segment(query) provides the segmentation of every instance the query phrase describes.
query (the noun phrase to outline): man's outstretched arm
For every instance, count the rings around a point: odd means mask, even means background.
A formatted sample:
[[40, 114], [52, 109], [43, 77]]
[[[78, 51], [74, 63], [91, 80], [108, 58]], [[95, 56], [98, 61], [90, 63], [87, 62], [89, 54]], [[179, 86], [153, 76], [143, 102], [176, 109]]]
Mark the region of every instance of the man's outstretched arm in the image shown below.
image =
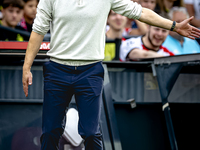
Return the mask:
[[[142, 8], [142, 12], [140, 18], [138, 20], [146, 23], [150, 25], [151, 25], [163, 28], [169, 30], [171, 29], [173, 22], [173, 21], [166, 19], [160, 16], [151, 10], [146, 8]], [[190, 25], [189, 22], [194, 18], [192, 17], [189, 18], [179, 23], [176, 23], [175, 28], [172, 30], [178, 33], [183, 36], [187, 37], [191, 39], [199, 38], [200, 36], [200, 30]]]
[[40, 48], [40, 46], [43, 40], [44, 36], [45, 35], [41, 35], [33, 31], [31, 34], [27, 48], [26, 53], [25, 59], [23, 67], [23, 76], [22, 78], [23, 88], [26, 98], [28, 95], [28, 85], [31, 85], [32, 83], [32, 74], [30, 70], [31, 70], [32, 62], [33, 64], [34, 59], [36, 56]]

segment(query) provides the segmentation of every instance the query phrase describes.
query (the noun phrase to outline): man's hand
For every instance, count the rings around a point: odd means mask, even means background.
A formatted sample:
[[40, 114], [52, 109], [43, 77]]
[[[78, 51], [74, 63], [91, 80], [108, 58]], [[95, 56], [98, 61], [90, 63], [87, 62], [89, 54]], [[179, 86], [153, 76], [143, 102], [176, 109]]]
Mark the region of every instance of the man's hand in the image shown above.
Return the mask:
[[23, 69], [23, 75], [22, 80], [23, 84], [23, 88], [26, 98], [28, 95], [28, 86], [31, 85], [32, 85], [32, 72], [31, 74], [30, 70]]
[[[159, 16], [159, 15], [154, 12], [153, 11], [146, 8], [142, 8], [142, 12], [140, 17], [139, 20], [140, 21], [147, 23], [147, 24], [155, 26], [169, 30], [171, 29], [172, 25], [172, 21]], [[174, 29], [174, 31], [183, 36], [187, 37], [191, 39], [199, 38], [200, 36], [200, 31], [199, 29], [192, 26], [188, 23], [194, 18], [192, 17], [189, 18], [179, 23], [176, 23], [176, 25]]]
[[35, 57], [37, 54], [40, 48], [42, 41], [44, 37], [44, 35], [41, 35], [33, 31], [32, 31], [29, 41], [27, 48], [26, 53], [25, 59], [23, 67], [23, 76], [22, 78], [23, 88], [26, 98], [28, 95], [28, 85], [31, 85], [32, 83], [32, 73], [30, 71], [31, 67]]
[[189, 18], [179, 23], [177, 23], [175, 29], [173, 30], [183, 36], [187, 37], [194, 40], [195, 38], [199, 38], [200, 36], [200, 31], [199, 29], [194, 27], [189, 24], [189, 22], [194, 18], [192, 17]]

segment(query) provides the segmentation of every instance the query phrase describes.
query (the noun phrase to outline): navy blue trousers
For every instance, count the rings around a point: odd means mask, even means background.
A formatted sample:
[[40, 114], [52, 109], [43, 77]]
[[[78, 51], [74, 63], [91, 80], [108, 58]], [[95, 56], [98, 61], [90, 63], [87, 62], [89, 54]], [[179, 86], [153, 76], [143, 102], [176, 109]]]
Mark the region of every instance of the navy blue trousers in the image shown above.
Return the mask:
[[100, 131], [99, 124], [101, 102], [102, 90], [104, 74], [104, 70], [101, 62], [91, 64], [77, 67], [64, 65], [52, 61], [46, 62], [43, 67], [44, 85], [44, 99], [43, 106], [42, 127], [43, 133], [41, 137], [41, 150], [57, 150], [60, 137], [62, 136], [64, 130], [66, 113], [66, 108], [69, 104], [73, 95], [75, 96], [76, 103], [79, 115], [78, 131], [84, 140], [85, 148], [87, 150], [102, 150], [102, 136]]

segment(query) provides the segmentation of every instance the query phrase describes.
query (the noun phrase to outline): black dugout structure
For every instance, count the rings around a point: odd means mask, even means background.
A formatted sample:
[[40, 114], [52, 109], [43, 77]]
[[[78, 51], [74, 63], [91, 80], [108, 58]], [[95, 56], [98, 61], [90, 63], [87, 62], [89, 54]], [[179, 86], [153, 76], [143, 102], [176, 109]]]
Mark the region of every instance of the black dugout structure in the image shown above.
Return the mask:
[[[117, 61], [103, 62], [105, 70], [105, 77], [102, 102], [102, 109], [100, 123], [103, 136], [104, 150], [171, 150], [178, 150], [199, 149], [200, 121], [199, 123], [200, 105], [200, 54], [192, 54], [186, 55], [169, 57], [143, 60], [135, 62], [121, 62]], [[43, 89], [42, 64], [50, 59], [45, 54], [46, 50], [41, 50], [37, 56], [32, 67], [33, 79], [33, 84], [29, 88], [29, 97], [25, 98], [23, 91], [21, 79], [22, 77], [22, 68], [25, 50], [19, 47], [14, 50], [10, 48], [0, 50], [0, 149], [4, 150], [39, 150], [39, 138], [41, 134], [41, 121]], [[44, 47], [48, 48], [47, 43], [44, 43]], [[22, 47], [28, 43], [21, 43]]]
[[[199, 96], [200, 88], [200, 81], [199, 83], [200, 75], [200, 54], [191, 54], [193, 55], [188, 55], [169, 57], [152, 59], [148, 59], [138, 62], [126, 62], [122, 63], [116, 62], [105, 62], [108, 71], [112, 72], [114, 70], [115, 73], [110, 73], [108, 78], [116, 78], [112, 82], [120, 82], [118, 78], [118, 81], [115, 74], [124, 72], [147, 73], [151, 72], [156, 78], [159, 89], [160, 101], [154, 100], [148, 97], [146, 101], [144, 95], [155, 97], [155, 91], [150, 94], [145, 91], [145, 87], [137, 86], [143, 102], [138, 102], [134, 99], [123, 100], [125, 99], [119, 99], [120, 95], [118, 94], [119, 90], [114, 91], [117, 93], [111, 93], [112, 89], [117, 85], [115, 83], [113, 87], [109, 81], [104, 85], [104, 91], [103, 98], [106, 109], [109, 122], [110, 132], [114, 142], [113, 145], [114, 149], [128, 149], [144, 150], [148, 149], [157, 150], [170, 150], [168, 149], [176, 150], [199, 149], [200, 147], [198, 143], [200, 131], [198, 118], [200, 113], [200, 94]], [[178, 93], [174, 92], [170, 98], [171, 102], [168, 101], [170, 93], [180, 74], [187, 75], [180, 78], [179, 83], [187, 85], [187, 80], [190, 80], [191, 84], [196, 79], [196, 85], [188, 90], [178, 98], [174, 99]], [[131, 92], [132, 88], [128, 88], [121, 83], [120, 89], [126, 88], [127, 92]], [[190, 99], [180, 101], [180, 98], [185, 95], [189, 95]], [[121, 79], [127, 80], [131, 82], [130, 78], [127, 79], [126, 73], [125, 75], [121, 75]], [[143, 75], [144, 83], [146, 78]], [[122, 146], [119, 148], [119, 142]], [[177, 90], [177, 86], [173, 89]]]

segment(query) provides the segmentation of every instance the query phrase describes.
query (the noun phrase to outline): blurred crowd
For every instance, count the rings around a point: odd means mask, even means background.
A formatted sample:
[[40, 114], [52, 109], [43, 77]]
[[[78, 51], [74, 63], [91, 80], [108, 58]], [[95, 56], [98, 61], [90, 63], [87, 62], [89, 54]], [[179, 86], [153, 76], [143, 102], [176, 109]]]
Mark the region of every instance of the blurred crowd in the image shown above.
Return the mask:
[[[129, 19], [125, 17], [118, 14], [111, 10], [108, 16], [106, 30], [106, 40], [110, 40], [121, 39], [121, 44], [119, 53], [119, 57], [121, 61], [125, 61], [136, 60], [145, 58], [158, 57], [178, 55], [196, 53], [200, 53], [199, 39], [193, 40], [183, 37], [179, 35], [174, 32], [159, 28], [150, 26], [137, 20]], [[0, 41], [28, 41], [30, 34], [32, 30], [32, 25], [36, 16], [37, 6], [40, 0], [0, 0]], [[165, 18], [170, 19], [177, 22], [180, 22], [194, 15], [194, 18], [191, 22], [192, 25], [200, 29], [200, 0], [133, 0], [131, 1], [136, 2], [142, 5], [142, 7], [148, 8]], [[112, 46], [110, 47], [106, 46], [105, 51], [105, 60], [108, 61], [112, 60], [116, 54]]]
[[[133, 61], [146, 58], [151, 58], [168, 56], [189, 54], [196, 53], [200, 53], [199, 39], [194, 40], [181, 36], [177, 33], [156, 27], [150, 26], [137, 20], [129, 19], [125, 17], [115, 13], [116, 12], [111, 11], [108, 17], [108, 23], [106, 33], [106, 38], [114, 40], [115, 38], [122, 39], [121, 44], [119, 57], [121, 61]], [[139, 3], [144, 7], [150, 9], [163, 17], [177, 22], [180, 22], [194, 15], [194, 18], [191, 24], [199, 29], [200, 25], [200, 0], [133, 0], [131, 1]], [[113, 59], [114, 57], [112, 53], [114, 53], [112, 49], [108, 47], [105, 48], [106, 54], [105, 59], [108, 61]]]
[[[1, 15], [0, 26], [1, 24], [0, 33], [0, 40], [5, 41], [22, 41], [27, 40], [29, 39], [28, 35], [30, 35], [30, 33], [32, 30], [32, 26], [34, 19], [36, 16], [36, 10], [39, 0], [2, 0], [1, 3], [0, 9], [1, 9]], [[29, 34], [26, 34], [26, 32], [29, 33]]]

